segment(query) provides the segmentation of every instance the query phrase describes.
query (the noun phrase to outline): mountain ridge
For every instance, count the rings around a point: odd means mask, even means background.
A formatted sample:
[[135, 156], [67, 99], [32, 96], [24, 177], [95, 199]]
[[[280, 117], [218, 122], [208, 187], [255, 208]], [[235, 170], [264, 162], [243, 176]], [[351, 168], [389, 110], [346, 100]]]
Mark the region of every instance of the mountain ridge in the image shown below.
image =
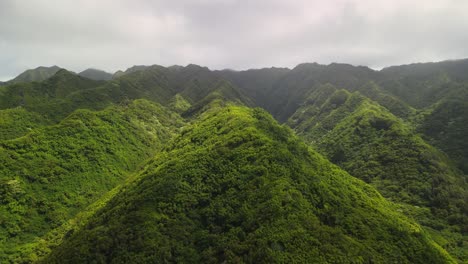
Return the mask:
[[[159, 65], [131, 67], [124, 72], [114, 74], [111, 80], [95, 81], [62, 69], [44, 81], [9, 84], [0, 87], [0, 146], [4, 147], [1, 170], [7, 169], [7, 173], [0, 174], [0, 260], [29, 262], [74, 251], [70, 248], [62, 251], [81, 231], [88, 232], [88, 222], [99, 217], [107, 204], [119, 207], [113, 200], [119, 194], [108, 190], [126, 191], [124, 181], [160, 162], [183, 165], [176, 159], [188, 156], [213, 159], [214, 166], [190, 167], [195, 171], [200, 169], [221, 179], [231, 177], [258, 165], [255, 149], [271, 141], [283, 147], [296, 140], [304, 140], [313, 155], [323, 155], [324, 171], [316, 172], [317, 168], [301, 158], [310, 155], [294, 147], [286, 147], [279, 151], [270, 148], [265, 154], [278, 155], [278, 164], [285, 164], [279, 157], [283, 154], [311, 169], [303, 175], [342, 171], [370, 183], [372, 187], [359, 183], [357, 189], [379, 191], [387, 200], [378, 197], [378, 204], [386, 204], [409, 217], [408, 223], [419, 223], [421, 231], [407, 247], [425, 245], [439, 253], [447, 251], [460, 262], [468, 258], [466, 211], [466, 162], [465, 139], [468, 134], [466, 127], [468, 83], [457, 76], [465, 72], [458, 62], [445, 62], [440, 65], [414, 65], [422, 74], [405, 73], [405, 67], [382, 71], [339, 63], [324, 65], [305, 63], [293, 68], [270, 68], [242, 71], [219, 71], [196, 65], [163, 67]], [[62, 148], [83, 151], [82, 163], [90, 173], [109, 168], [103, 175], [111, 180], [112, 168], [105, 166], [114, 158], [125, 160], [122, 164], [135, 160], [135, 145], [141, 151], [162, 150], [161, 154], [144, 156], [153, 161], [141, 167], [129, 166], [117, 181], [99, 181], [94, 187], [104, 191], [96, 195], [74, 194], [58, 202], [46, 181], [53, 179], [80, 179], [80, 172], [67, 169], [70, 153]], [[361, 244], [373, 248], [376, 237], [362, 243], [362, 235], [370, 227], [366, 224], [354, 226], [362, 232], [352, 229], [342, 216], [325, 214], [317, 218], [327, 227], [323, 234], [346, 231], [356, 243], [343, 240], [323, 252], [330, 261]], [[227, 253], [218, 247], [214, 252], [225, 252], [216, 256], [209, 250], [195, 258], [216, 260], [241, 259], [251, 253], [240, 249]], [[237, 147], [249, 149], [249, 158], [230, 168], [217, 164], [216, 157], [231, 165]], [[264, 256], [282, 256], [286, 244], [273, 240], [264, 244]], [[266, 171], [282, 171], [285, 182], [296, 181], [286, 175], [295, 175], [302, 168], [277, 167], [271, 162], [264, 166]], [[79, 201], [83, 206], [98, 202], [106, 204], [89, 209], [70, 210], [69, 205]], [[186, 254], [198, 254], [205, 251], [200, 248], [179, 244], [174, 243], [186, 249]], [[28, 204], [23, 198], [33, 194], [41, 198], [41, 204]], [[330, 208], [349, 205], [348, 199], [336, 198]], [[102, 147], [107, 144], [125, 147], [129, 153]], [[70, 225], [81, 213], [88, 216], [78, 226]], [[243, 189], [238, 189], [238, 195], [221, 198], [234, 201], [244, 195]], [[298, 189], [305, 196], [311, 196], [302, 189], [317, 183], [308, 181]], [[396, 239], [388, 244], [398, 252], [402, 249]], [[389, 239], [395, 235], [381, 229], [380, 235]], [[162, 140], [160, 144], [150, 138], [175, 138], [179, 141]], [[281, 126], [263, 111], [252, 107], [261, 107], [271, 113]], [[358, 250], [352, 254], [371, 260], [369, 256]], [[195, 220], [189, 211], [185, 211], [181, 218]], [[45, 136], [41, 130], [56, 138], [42, 143]], [[346, 182], [337, 192], [353, 189]], [[167, 195], [184, 195], [175, 188]], [[134, 132], [139, 141], [121, 142], [127, 138], [134, 138]], [[203, 223], [220, 224], [209, 219], [196, 225], [202, 227]], [[23, 158], [28, 148], [32, 154], [29, 160]], [[51, 167], [52, 177], [40, 168]], [[178, 174], [189, 175], [190, 171], [179, 169]], [[23, 213], [28, 211], [37, 216], [27, 218]], [[93, 154], [96, 149], [106, 149], [97, 156]], [[398, 222], [401, 215], [387, 216]], [[332, 253], [335, 247], [341, 248], [334, 258]], [[322, 193], [316, 193], [318, 200], [325, 199]], [[7, 236], [24, 237], [22, 242]], [[66, 189], [74, 184], [67, 185], [65, 180], [61, 188]], [[115, 219], [115, 228], [121, 228], [119, 220]], [[390, 255], [382, 256], [381, 261], [391, 259]], [[350, 216], [360, 218], [360, 213], [354, 212]], [[25, 171], [17, 164], [22, 159]], [[440, 262], [454, 261], [449, 256]], [[386, 221], [376, 220], [374, 227]], [[207, 116], [213, 117], [216, 122], [208, 121]], [[150, 206], [152, 213], [160, 209]], [[423, 259], [422, 254], [411, 262]], [[334, 168], [328, 160], [340, 166]], [[232, 138], [222, 139], [228, 133]], [[47, 165], [46, 159], [55, 161]], [[278, 197], [273, 191], [270, 197]], [[203, 145], [211, 146], [207, 151]], [[402, 254], [410, 258], [411, 253]]]

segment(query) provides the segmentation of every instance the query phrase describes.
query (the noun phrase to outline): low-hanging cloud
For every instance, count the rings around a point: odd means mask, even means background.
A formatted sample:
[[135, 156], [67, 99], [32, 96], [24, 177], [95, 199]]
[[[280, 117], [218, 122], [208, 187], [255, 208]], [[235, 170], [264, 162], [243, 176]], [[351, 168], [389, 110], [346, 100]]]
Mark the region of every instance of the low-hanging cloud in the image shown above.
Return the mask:
[[89, 67], [113, 71], [139, 64], [157, 64], [166, 65], [195, 63], [217, 69], [226, 68], [241, 69], [276, 66], [292, 67], [301, 62], [344, 62], [378, 68], [390, 65], [422, 61], [433, 61], [468, 57], [468, 30], [468, 17], [464, 13], [468, 8], [468, 2], [459, 0], [433, 1], [388, 1], [356, 0], [313, 1], [303, 0], [191, 0], [169, 1], [135, 0], [72, 0], [2, 0], [0, 6], [0, 78], [11, 77], [28, 68], [34, 68], [41, 65], [58, 65], [77, 72]]

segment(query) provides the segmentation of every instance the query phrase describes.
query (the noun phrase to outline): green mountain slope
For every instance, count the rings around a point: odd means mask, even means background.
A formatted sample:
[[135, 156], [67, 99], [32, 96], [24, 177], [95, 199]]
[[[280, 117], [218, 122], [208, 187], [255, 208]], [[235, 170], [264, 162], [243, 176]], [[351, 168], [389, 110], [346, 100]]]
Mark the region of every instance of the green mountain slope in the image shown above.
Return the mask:
[[95, 87], [103, 84], [103, 82], [90, 80], [76, 75], [65, 70], [59, 70], [54, 76], [42, 82], [21, 83], [0, 87], [0, 109], [6, 109], [20, 106], [31, 112], [35, 112], [49, 119], [56, 121], [60, 120], [78, 108], [70, 108], [68, 102], [71, 95], [76, 92]]
[[291, 71], [286, 68], [266, 68], [264, 69], [255, 69], [244, 71], [239, 72], [230, 70], [225, 70], [220, 72], [221, 76], [228, 80], [241, 89], [248, 96], [254, 101], [256, 105], [266, 109], [272, 102], [269, 99], [275, 84], [277, 82], [282, 78], [283, 78]]
[[310, 93], [324, 85], [328, 84], [345, 89], [352, 92], [358, 91], [382, 105], [398, 116], [408, 118], [414, 114], [414, 109], [395, 95], [380, 86], [383, 78], [381, 73], [370, 69], [366, 67], [356, 67], [351, 65], [334, 63], [327, 65], [322, 65], [314, 63], [305, 63], [297, 66], [293, 70], [277, 68], [253, 70], [239, 72], [229, 71], [225, 71], [221, 72], [222, 76], [230, 80], [243, 92], [251, 97], [256, 104], [264, 108], [274, 115], [278, 120], [284, 122], [291, 117], [304, 102], [307, 97]]
[[406, 102], [417, 108], [427, 107], [441, 99], [445, 94], [450, 92], [457, 83], [464, 83], [468, 81], [468, 59], [462, 60], [446, 61], [435, 63], [422, 63], [398, 66], [394, 66], [386, 68], [381, 71], [381, 82], [383, 87]]
[[[84, 235], [96, 238], [110, 252], [128, 245], [131, 256], [140, 257], [137, 246], [142, 244], [141, 257], [145, 259], [154, 246], [167, 241], [169, 246], [158, 249], [164, 260], [181, 261], [190, 257], [205, 262], [272, 260], [291, 262], [294, 253], [299, 261], [307, 258], [345, 262], [345, 256], [357, 262], [367, 260], [377, 262], [421, 262], [427, 256], [418, 251], [432, 243], [426, 233], [461, 262], [468, 259], [467, 185], [466, 180], [468, 156], [466, 143], [468, 107], [467, 60], [396, 66], [377, 71], [345, 64], [301, 64], [293, 69], [277, 68], [242, 71], [215, 71], [193, 64], [185, 66], [135, 66], [115, 73], [111, 80], [97, 81], [60, 69], [53, 74], [33, 71], [20, 82], [0, 85], [0, 261], [27, 262], [45, 255], [63, 240], [67, 240], [52, 256], [77, 253], [67, 247], [82, 241]], [[303, 152], [288, 143], [298, 140], [288, 132], [284, 132], [257, 110], [227, 106], [234, 105], [262, 107], [294, 129], [309, 145], [352, 175], [372, 184], [383, 196], [397, 204], [388, 204], [361, 182], [349, 184], [348, 175], [313, 153]], [[154, 200], [151, 195], [135, 198], [142, 189], [134, 184], [145, 182], [144, 189], [162, 180], [170, 183], [168, 164], [177, 164], [177, 188], [153, 187], [175, 199], [162, 203], [179, 211], [168, 211], [159, 204], [139, 208], [136, 201]], [[416, 237], [402, 224], [410, 234], [397, 241], [397, 232], [378, 238], [365, 230], [376, 228], [386, 235], [395, 223], [412, 223], [398, 214], [384, 212], [370, 220], [364, 217], [364, 211], [375, 211], [397, 210], [418, 221], [425, 228]], [[192, 172], [199, 170], [226, 180], [222, 188], [236, 186], [237, 194], [211, 191], [212, 182], [200, 183], [210, 198], [207, 202], [199, 196], [184, 196], [181, 190], [187, 187], [190, 195], [198, 191], [189, 179]], [[293, 193], [299, 192], [304, 197], [294, 198], [295, 207], [271, 209], [272, 223], [262, 218], [263, 209], [254, 204], [253, 199], [269, 204], [269, 198], [283, 201], [283, 191], [272, 178], [287, 182]], [[303, 232], [297, 241], [307, 241], [293, 250], [291, 239], [281, 243], [271, 237], [288, 237], [281, 223], [285, 218]], [[264, 189], [241, 177], [259, 166], [258, 159], [270, 163], [261, 163], [262, 181], [270, 181], [272, 189]], [[104, 257], [126, 260], [120, 253], [105, 254], [84, 242], [83, 250], [91, 252], [88, 259]], [[332, 176], [338, 187], [323, 183], [323, 193], [317, 194], [317, 182], [293, 175], [300, 174], [324, 182]], [[154, 231], [149, 239], [135, 242], [132, 233], [143, 234], [146, 224]], [[193, 124], [170, 146], [165, 145], [185, 122]], [[155, 158], [146, 170], [139, 171], [145, 159], [153, 157], [162, 147], [167, 150]], [[128, 243], [105, 242], [118, 232], [129, 238]], [[204, 230], [199, 237], [185, 239], [185, 232], [189, 230]], [[349, 201], [363, 201], [364, 208], [348, 210]], [[333, 194], [327, 205], [310, 198]], [[242, 215], [236, 212], [238, 204], [246, 204], [251, 208]], [[211, 206], [211, 197], [217, 204], [216, 213], [208, 212], [205, 206]], [[250, 142], [264, 142], [265, 136], [274, 146], [263, 147]], [[297, 222], [285, 215], [286, 211], [307, 220]], [[129, 217], [101, 218], [113, 211]], [[266, 191], [268, 197], [250, 193], [251, 189]], [[164, 229], [145, 222], [145, 218], [156, 220]], [[323, 235], [312, 234], [307, 221]], [[95, 236], [95, 228], [102, 228], [103, 236]], [[403, 246], [418, 253], [402, 253]], [[350, 216], [337, 215], [343, 207]], [[258, 218], [254, 229], [245, 227]], [[228, 145], [234, 134], [239, 136], [232, 145]], [[291, 166], [280, 159], [288, 155]], [[136, 218], [129, 205], [138, 208]], [[399, 219], [387, 224], [383, 218]], [[243, 153], [252, 146], [257, 152]], [[176, 200], [182, 196], [190, 200], [183, 202]], [[224, 212], [221, 205], [234, 209]], [[211, 167], [199, 159], [210, 160]], [[390, 257], [390, 251], [401, 260]], [[113, 228], [103, 227], [108, 221]], [[248, 160], [239, 159], [245, 154]]]
[[57, 66], [45, 67], [42, 66], [34, 69], [27, 70], [8, 82], [9, 83], [31, 82], [36, 81], [43, 81], [51, 77], [57, 73], [61, 68]]
[[77, 109], [84, 109], [101, 110], [113, 104], [123, 104], [135, 99], [146, 99], [167, 106], [174, 107], [174, 99], [177, 94], [179, 99], [183, 98], [184, 102], [178, 101], [183, 104], [177, 106], [179, 113], [181, 106], [185, 110], [190, 106], [215, 93], [221, 93], [225, 99], [233, 101], [240, 101], [252, 106], [251, 99], [245, 96], [229, 82], [221, 78], [215, 73], [206, 68], [195, 65], [189, 65], [185, 67], [173, 67], [167, 68], [156, 65], [151, 66], [136, 66], [127, 70], [125, 74], [108, 82], [91, 80], [69, 72], [65, 70], [60, 70], [51, 78], [43, 82], [23, 83], [0, 87], [0, 109], [5, 109], [17, 107], [24, 107], [27, 111], [39, 114], [46, 120], [52, 122], [58, 122]]
[[180, 117], [158, 105], [142, 100], [137, 100], [126, 106], [114, 106], [99, 112], [94, 112], [87, 110], [78, 110], [56, 125], [35, 129], [23, 137], [12, 140], [0, 141], [0, 262], [10, 261], [17, 262], [30, 253], [29, 244], [33, 244], [50, 230], [62, 224], [112, 188], [122, 182], [148, 158], [162, 148], [164, 142], [168, 141], [182, 123]]
[[468, 134], [468, 84], [460, 84], [455, 87], [458, 89], [452, 89], [451, 93], [446, 93], [443, 98], [433, 105], [423, 111], [420, 122], [419, 129], [430, 143], [439, 148], [449, 155], [463, 172], [468, 176], [468, 140], [467, 142]]
[[[430, 214], [417, 217], [420, 223], [438, 230], [448, 229], [459, 234], [465, 233], [468, 229], [468, 222], [466, 221], [468, 192], [466, 183], [462, 174], [452, 167], [448, 159], [441, 153], [426, 143], [417, 135], [412, 127], [393, 115], [386, 109], [358, 93], [350, 93], [344, 90], [339, 90], [331, 86], [326, 86], [310, 95], [306, 102], [288, 122], [304, 138], [321, 153], [353, 175], [360, 178], [376, 187], [386, 197], [397, 202], [427, 209]], [[463, 246], [463, 239], [457, 234], [458, 238], [446, 247], [458, 248]]]
[[344, 263], [359, 262], [448, 263], [453, 261], [417, 225], [395, 211], [395, 206], [382, 198], [372, 187], [352, 177], [327, 161], [295, 138], [288, 129], [280, 126], [263, 110], [240, 107], [227, 107], [210, 110], [191, 126], [184, 129], [180, 137], [175, 140], [142, 171], [138, 179], [124, 188], [90, 219], [87, 225], [73, 234], [46, 259], [43, 263], [85, 263], [89, 262], [138, 263], [180, 262], [189, 263], [251, 262], [260, 263], [285, 262]]
[[12, 108], [0, 110], [0, 140], [12, 139], [20, 137], [31, 131], [36, 128], [41, 127], [45, 125], [50, 124], [44, 117], [37, 113], [28, 111], [22, 107], [15, 107], [17, 108]]

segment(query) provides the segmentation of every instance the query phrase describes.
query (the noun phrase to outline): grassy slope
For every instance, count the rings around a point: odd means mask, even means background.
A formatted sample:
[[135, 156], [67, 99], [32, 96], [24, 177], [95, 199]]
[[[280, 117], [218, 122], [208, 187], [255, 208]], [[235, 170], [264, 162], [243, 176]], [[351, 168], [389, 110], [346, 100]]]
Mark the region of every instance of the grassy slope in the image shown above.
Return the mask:
[[295, 138], [288, 129], [280, 126], [263, 110], [232, 106], [223, 108], [214, 108], [201, 116], [199, 120], [182, 131], [181, 135], [152, 160], [135, 181], [122, 188], [107, 204], [94, 215], [86, 226], [72, 235], [46, 259], [45, 263], [123, 262], [145, 263], [174, 262], [204, 263], [239, 262], [271, 263], [276, 262], [373, 262], [432, 263], [452, 262], [449, 256], [427, 237], [420, 227], [395, 211], [395, 206], [382, 198], [372, 187], [352, 177], [327, 161]]
[[143, 161], [153, 155], [171, 136], [182, 123], [177, 114], [172, 113], [157, 105], [140, 99], [126, 106], [115, 106], [99, 112], [93, 112], [89, 110], [78, 110], [57, 125], [36, 129], [24, 136], [13, 140], [0, 141], [0, 260], [17, 259], [28, 253], [25, 249], [20, 247], [33, 242], [53, 228], [57, 227], [125, 179], [128, 174], [140, 166]]

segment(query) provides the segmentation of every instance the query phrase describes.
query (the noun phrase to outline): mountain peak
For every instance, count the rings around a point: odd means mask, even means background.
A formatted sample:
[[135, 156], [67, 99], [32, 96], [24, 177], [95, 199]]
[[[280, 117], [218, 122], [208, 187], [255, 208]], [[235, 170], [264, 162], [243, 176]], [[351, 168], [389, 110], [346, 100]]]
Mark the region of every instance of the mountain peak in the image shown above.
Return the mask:
[[89, 68], [83, 71], [78, 74], [79, 75], [86, 78], [94, 80], [111, 80], [113, 76], [111, 73], [105, 72], [105, 71], [93, 68]]
[[55, 65], [54, 66], [48, 67], [44, 66], [40, 66], [34, 69], [31, 69], [27, 70], [16, 77], [12, 80], [9, 82], [12, 83], [27, 82], [38, 81], [42, 81], [48, 79], [61, 69], [63, 68], [61, 68]]

